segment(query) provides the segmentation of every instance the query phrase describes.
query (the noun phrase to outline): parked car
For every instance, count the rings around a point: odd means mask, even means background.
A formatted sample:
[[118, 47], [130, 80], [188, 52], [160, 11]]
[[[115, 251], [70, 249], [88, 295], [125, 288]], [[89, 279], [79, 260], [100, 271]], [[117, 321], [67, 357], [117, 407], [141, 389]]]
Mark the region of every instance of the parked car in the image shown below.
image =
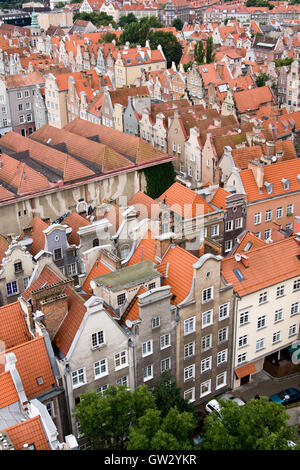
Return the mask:
[[285, 405], [296, 402], [300, 401], [300, 392], [298, 389], [292, 388], [287, 388], [289, 389], [285, 389], [278, 393], [274, 394], [270, 396], [269, 400], [275, 402]]
[[212, 399], [206, 404], [205, 409], [209, 415], [211, 413], [214, 411], [220, 412], [221, 408], [220, 405], [216, 399]]
[[238, 404], [238, 406], [242, 406], [245, 405], [245, 402], [241, 399], [237, 397], [230, 393], [226, 393], [221, 396], [220, 395], [220, 399], [224, 399], [224, 400], [228, 399]]

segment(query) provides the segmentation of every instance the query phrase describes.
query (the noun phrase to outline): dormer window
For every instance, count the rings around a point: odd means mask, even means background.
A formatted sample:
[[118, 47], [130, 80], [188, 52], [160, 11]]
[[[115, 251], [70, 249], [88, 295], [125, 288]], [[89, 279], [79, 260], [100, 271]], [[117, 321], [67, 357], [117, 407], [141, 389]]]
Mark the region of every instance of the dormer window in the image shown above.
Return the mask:
[[290, 181], [284, 178], [282, 178], [281, 183], [282, 181], [283, 189], [285, 190], [289, 190], [290, 188]]
[[266, 182], [264, 184], [267, 192], [268, 194], [272, 194], [273, 190], [273, 184]]
[[22, 272], [22, 262], [16, 262], [14, 265], [15, 274]]

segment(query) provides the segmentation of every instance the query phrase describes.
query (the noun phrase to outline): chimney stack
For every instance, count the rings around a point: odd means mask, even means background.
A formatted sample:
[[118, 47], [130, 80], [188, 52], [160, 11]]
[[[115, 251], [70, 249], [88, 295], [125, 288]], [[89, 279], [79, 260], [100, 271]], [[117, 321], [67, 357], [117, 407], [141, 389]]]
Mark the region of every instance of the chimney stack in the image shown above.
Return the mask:
[[251, 169], [255, 180], [258, 187], [260, 191], [261, 191], [263, 187], [264, 173], [264, 164], [260, 162], [257, 160], [250, 160], [248, 163], [248, 169]]

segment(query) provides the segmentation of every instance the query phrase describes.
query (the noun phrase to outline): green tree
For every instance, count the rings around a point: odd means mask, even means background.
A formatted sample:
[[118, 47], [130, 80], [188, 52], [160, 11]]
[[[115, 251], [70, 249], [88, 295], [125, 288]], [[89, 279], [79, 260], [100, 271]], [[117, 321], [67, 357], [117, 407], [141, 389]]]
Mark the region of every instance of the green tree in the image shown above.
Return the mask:
[[119, 39], [121, 44], [126, 44], [124, 43], [129, 42], [131, 46], [134, 46], [138, 44], [142, 46], [145, 46], [146, 39], [149, 32], [149, 28], [147, 24], [143, 24], [141, 25], [138, 23], [133, 22], [126, 25]]
[[101, 42], [108, 43], [112, 43], [113, 40], [117, 41], [116, 42], [117, 45], [118, 43], [118, 42], [116, 34], [108, 32], [109, 33], [106, 33], [103, 37]]
[[260, 73], [260, 74], [256, 76], [256, 83], [257, 87], [260, 87], [265, 86], [266, 82], [271, 78], [268, 74], [264, 73]]
[[184, 70], [186, 73], [191, 66], [192, 68], [192, 63], [190, 60], [188, 63], [183, 65]]
[[196, 426], [196, 419], [191, 413], [185, 412], [181, 413], [175, 408], [171, 408], [166, 416], [162, 419], [160, 410], [153, 409], [147, 410], [144, 416], [140, 417], [137, 422], [130, 428], [129, 437], [127, 444], [127, 450], [191, 450], [195, 448], [191, 438], [192, 433]]
[[230, 400], [220, 400], [221, 408], [221, 413], [214, 412], [206, 418], [202, 434], [201, 433], [202, 441], [201, 448], [205, 450], [288, 450], [288, 440], [297, 441], [294, 429], [289, 427], [287, 423], [289, 417], [283, 405], [274, 402], [270, 402], [267, 397], [263, 397], [258, 400], [252, 399], [243, 406], [239, 406]]
[[163, 417], [167, 415], [171, 408], [176, 407], [180, 413], [185, 411], [194, 414], [195, 410], [194, 406], [184, 399], [181, 394], [181, 391], [176, 382], [176, 379], [168, 372], [164, 372], [162, 375], [161, 380], [154, 385], [153, 392], [157, 408], [160, 410]]
[[145, 177], [146, 181], [146, 194], [150, 197], [154, 199], [158, 197], [175, 182], [175, 173], [174, 168], [171, 162], [168, 162], [161, 165], [152, 166], [145, 169], [144, 170]]
[[211, 35], [210, 37], [208, 37], [206, 45], [206, 63], [208, 64], [213, 62], [215, 57], [214, 47], [213, 44], [213, 39]]
[[134, 392], [127, 390], [125, 386], [109, 386], [102, 397], [93, 392], [82, 394], [80, 402], [76, 407], [74, 413], [79, 423], [81, 432], [84, 434], [90, 447], [95, 450], [100, 449], [124, 449], [129, 434], [129, 430], [133, 423], [138, 419], [145, 414], [146, 410], [155, 408], [155, 402], [152, 394], [149, 390], [147, 386], [138, 387]]
[[119, 21], [119, 25], [122, 29], [123, 28], [128, 24], [133, 23], [138, 23], [138, 19], [136, 17], [133, 13], [129, 13], [128, 15], [124, 16], [121, 17]]
[[286, 66], [290, 65], [293, 61], [295, 59], [288, 57], [284, 59], [278, 59], [273, 62], [275, 62], [275, 66], [278, 67]]
[[59, 8], [57, 9], [62, 8], [68, 3], [63, 2], [60, 2], [56, 4], [55, 7], [55, 8]]
[[111, 23], [114, 28], [117, 24], [113, 21], [113, 17], [110, 15], [108, 15], [104, 12], [99, 13], [101, 14], [81, 12], [83, 13], [76, 13], [74, 16], [74, 21], [78, 19], [79, 19], [92, 22], [96, 27], [99, 27], [103, 25], [107, 26]]
[[182, 46], [174, 35], [170, 32], [167, 33], [163, 31], [150, 31], [149, 35], [148, 35], [147, 39], [149, 39], [151, 49], [157, 49], [159, 43], [161, 46], [167, 61], [167, 67], [170, 68], [173, 60], [177, 66], [182, 56]]
[[159, 21], [157, 17], [153, 16], [152, 16], [148, 18], [146, 17], [142, 17], [139, 23], [141, 24], [139, 25], [146, 24], [147, 24], [149, 28], [162, 28], [163, 26], [160, 21]]
[[201, 40], [197, 43], [196, 44], [194, 50], [194, 59], [197, 64], [200, 65], [204, 64], [205, 55], [205, 51], [204, 46], [202, 40]]
[[176, 28], [177, 31], [181, 31], [183, 28], [184, 24], [180, 18], [176, 18], [176, 20], [175, 18], [172, 24], [172, 26]]

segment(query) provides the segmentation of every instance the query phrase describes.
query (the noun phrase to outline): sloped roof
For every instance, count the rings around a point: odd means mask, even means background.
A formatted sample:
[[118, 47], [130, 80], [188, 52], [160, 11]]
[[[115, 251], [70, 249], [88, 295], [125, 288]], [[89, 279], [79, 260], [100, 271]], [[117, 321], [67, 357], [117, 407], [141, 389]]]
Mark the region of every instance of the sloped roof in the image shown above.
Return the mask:
[[75, 245], [79, 246], [80, 242], [80, 236], [79, 238], [78, 232], [79, 228], [86, 226], [93, 225], [89, 221], [77, 213], [76, 212], [72, 212], [71, 214], [64, 219], [63, 223], [67, 225], [72, 228], [72, 231], [68, 238], [68, 242], [71, 244], [75, 244]]
[[104, 274], [110, 273], [112, 270], [105, 264], [100, 260], [102, 259], [97, 259], [95, 263], [85, 281], [82, 288], [85, 292], [92, 294], [92, 289], [90, 286], [90, 282], [95, 278], [100, 276]]
[[150, 231], [152, 230], [148, 230], [144, 238], [141, 240], [133, 254], [128, 263], [128, 266], [130, 266], [140, 262], [144, 260], [150, 260], [155, 263], [158, 263], [155, 259], [155, 235]]
[[239, 112], [242, 113], [249, 111], [247, 110], [253, 111], [257, 110], [262, 105], [266, 103], [272, 102], [272, 103], [276, 104], [273, 96], [269, 87], [267, 86], [263, 86], [242, 91], [238, 91], [233, 93], [236, 105]]
[[19, 396], [9, 371], [0, 374], [0, 409], [8, 406], [19, 401]]
[[134, 298], [130, 303], [122, 319], [122, 323], [126, 325], [126, 320], [135, 321], [140, 319], [139, 315], [138, 296], [142, 294], [147, 292], [146, 288], [143, 286], [141, 286], [138, 291]]
[[[265, 246], [247, 252], [246, 256], [248, 257], [249, 266], [246, 268], [241, 261], [236, 261], [234, 256], [229, 258], [222, 259], [222, 273], [226, 281], [233, 284], [235, 292], [240, 296], [243, 296], [258, 291], [267, 287], [294, 277], [299, 276], [300, 270], [300, 261], [298, 257], [300, 253], [300, 247], [298, 242], [292, 237], [278, 242], [269, 244]], [[240, 281], [233, 271], [238, 268], [245, 280]]]
[[21, 307], [19, 301], [0, 307], [0, 340], [4, 342], [6, 350], [7, 349], [14, 347], [29, 341], [33, 337], [29, 334], [24, 317], [24, 313]]
[[259, 238], [253, 233], [249, 231], [247, 231], [242, 237], [238, 237], [239, 239], [239, 244], [235, 250], [231, 253], [232, 255], [236, 253], [243, 254], [247, 254], [248, 251], [251, 250], [262, 247], [267, 245], [267, 243], [263, 240]]
[[153, 219], [151, 220], [155, 219], [159, 212], [160, 208], [160, 207], [159, 203], [144, 193], [140, 191], [138, 191], [132, 198], [128, 203], [128, 206], [134, 205], [137, 209], [141, 211], [143, 207], [142, 215], [146, 217]]
[[216, 192], [212, 200], [211, 199], [211, 204], [212, 204], [221, 209], [225, 209], [226, 205], [226, 197], [231, 195], [231, 193], [220, 187], [219, 187]]
[[2, 432], [6, 432], [9, 436], [14, 446], [14, 450], [24, 450], [24, 444], [34, 444], [36, 450], [50, 450], [50, 448], [39, 416], [37, 416], [3, 430]]
[[172, 210], [185, 218], [189, 218], [199, 216], [211, 212], [215, 211], [200, 195], [183, 185], [176, 181], [172, 186], [165, 191], [158, 199], [163, 203], [165, 202]]

